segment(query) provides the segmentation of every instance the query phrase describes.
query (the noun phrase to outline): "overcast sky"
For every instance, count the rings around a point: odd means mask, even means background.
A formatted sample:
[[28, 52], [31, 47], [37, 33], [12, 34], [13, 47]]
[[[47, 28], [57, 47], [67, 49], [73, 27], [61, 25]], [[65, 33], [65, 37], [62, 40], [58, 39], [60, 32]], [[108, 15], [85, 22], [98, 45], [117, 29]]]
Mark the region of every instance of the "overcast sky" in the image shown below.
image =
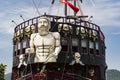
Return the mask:
[[[50, 1], [52, 0], [0, 0], [1, 5], [0, 6], [0, 63], [6, 64], [7, 66], [6, 73], [7, 73], [11, 72], [12, 66], [12, 53], [13, 55], [12, 48], [12, 37], [14, 28], [16, 25], [10, 22], [13, 20], [18, 24], [24, 21], [18, 16], [23, 15], [24, 19], [26, 20], [45, 13], [46, 12], [52, 14], [59, 15], [63, 14], [63, 5], [60, 4], [56, 1], [54, 5], [52, 6], [50, 5]], [[120, 11], [120, 1], [118, 0], [83, 0], [83, 4], [81, 4], [82, 10], [85, 16], [86, 15], [93, 16], [92, 22], [93, 22], [101, 26], [101, 29], [105, 35], [106, 38], [105, 43], [107, 48], [106, 49], [106, 60], [109, 69], [116, 69], [120, 70], [120, 49]], [[40, 8], [38, 9], [40, 14], [38, 14], [35, 7], [36, 7]], [[35, 2], [36, 6], [34, 6], [33, 1]], [[80, 14], [79, 12], [78, 14]]]

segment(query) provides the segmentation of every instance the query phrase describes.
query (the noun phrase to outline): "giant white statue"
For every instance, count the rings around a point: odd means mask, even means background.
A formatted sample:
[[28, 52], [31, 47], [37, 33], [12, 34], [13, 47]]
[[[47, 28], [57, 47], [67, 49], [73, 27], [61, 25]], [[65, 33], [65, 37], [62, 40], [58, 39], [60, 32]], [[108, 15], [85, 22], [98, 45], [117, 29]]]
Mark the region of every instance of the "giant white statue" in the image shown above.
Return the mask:
[[38, 26], [37, 24], [38, 29], [38, 33], [35, 33], [31, 34], [30, 41], [30, 48], [28, 48], [26, 49], [26, 53], [35, 53], [34, 63], [35, 62], [46, 62], [44, 63], [51, 62], [56, 62], [58, 55], [59, 54], [61, 50], [60, 39], [60, 34], [57, 32], [50, 32], [49, 29], [51, 28], [51, 24], [49, 18], [45, 17], [42, 17], [38, 18]]

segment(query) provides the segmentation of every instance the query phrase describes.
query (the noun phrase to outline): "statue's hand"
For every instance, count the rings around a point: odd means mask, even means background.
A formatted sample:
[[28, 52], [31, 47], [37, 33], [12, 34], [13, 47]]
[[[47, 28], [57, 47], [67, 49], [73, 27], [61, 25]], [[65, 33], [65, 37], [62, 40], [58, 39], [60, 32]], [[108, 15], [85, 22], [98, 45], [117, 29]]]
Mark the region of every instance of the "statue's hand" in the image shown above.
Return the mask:
[[27, 48], [26, 50], [25, 48], [25, 53], [30, 54], [31, 53], [35, 53], [34, 48]]
[[79, 61], [80, 65], [84, 66], [85, 64], [84, 63], [80, 61], [80, 63]]
[[56, 58], [57, 60], [58, 56], [54, 53], [52, 53], [48, 56]]
[[46, 64], [50, 58], [54, 57], [56, 60], [58, 56], [56, 55], [54, 54], [56, 53], [52, 53], [50, 54], [49, 55], [46, 59], [45, 63], [43, 64]]

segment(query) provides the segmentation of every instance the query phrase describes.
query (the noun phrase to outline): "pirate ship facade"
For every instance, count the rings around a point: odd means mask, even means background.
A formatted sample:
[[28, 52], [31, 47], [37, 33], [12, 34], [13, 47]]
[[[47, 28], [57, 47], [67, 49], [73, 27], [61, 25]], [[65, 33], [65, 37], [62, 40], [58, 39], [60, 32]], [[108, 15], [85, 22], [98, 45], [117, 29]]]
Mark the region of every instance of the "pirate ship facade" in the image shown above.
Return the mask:
[[[38, 18], [42, 16], [40, 16], [30, 19], [16, 26], [14, 30], [13, 45], [13, 59], [12, 76], [11, 80], [106, 80], [106, 79], [105, 75], [107, 66], [106, 67], [105, 56], [105, 39], [104, 35], [101, 30], [99, 26], [84, 19], [87, 18], [87, 16], [77, 16], [75, 13], [74, 16], [67, 16], [67, 13], [65, 9], [65, 16], [57, 16], [44, 14], [43, 16], [49, 17], [51, 23], [51, 27], [50, 31], [53, 32], [59, 32], [60, 34], [60, 40], [62, 48], [58, 56], [57, 61], [58, 62], [50, 62], [46, 64], [46, 67], [44, 71], [42, 73], [41, 70], [44, 66], [44, 63], [40, 62], [39, 63], [35, 63], [34, 60], [35, 54], [26, 54], [25, 50], [30, 47], [30, 44], [29, 43], [31, 34], [39, 32], [38, 31], [37, 25], [38, 23]], [[21, 58], [25, 59], [24, 60], [20, 66], [20, 57], [22, 53], [25, 56]], [[76, 62], [76, 59], [78, 59], [78, 62]], [[77, 53], [80, 55], [75, 55]], [[67, 5], [66, 3], [65, 6]], [[81, 55], [81, 59], [80, 57]]]

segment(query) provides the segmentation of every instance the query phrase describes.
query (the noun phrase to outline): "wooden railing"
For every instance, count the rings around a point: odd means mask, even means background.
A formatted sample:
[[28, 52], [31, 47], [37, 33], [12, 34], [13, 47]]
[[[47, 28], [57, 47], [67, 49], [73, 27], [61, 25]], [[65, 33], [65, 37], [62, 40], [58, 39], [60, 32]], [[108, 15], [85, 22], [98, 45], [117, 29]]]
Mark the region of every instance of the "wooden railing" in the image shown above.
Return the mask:
[[[95, 24], [88, 21], [84, 21], [83, 18], [88, 16], [75, 16], [77, 17], [70, 16], [72, 17], [69, 16], [65, 17], [61, 16], [57, 16], [47, 15], [43, 15], [48, 17], [49, 17], [49, 18], [52, 22], [56, 22], [69, 23], [79, 25], [85, 27], [89, 27], [87, 28], [93, 29], [99, 31], [100, 35], [102, 41], [106, 40], [105, 39], [104, 35], [99, 26]], [[26, 27], [29, 25], [36, 24], [37, 22], [37, 20], [40, 16], [36, 17], [33, 18], [23, 22], [16, 26], [14, 32], [18, 32], [17, 31]]]

